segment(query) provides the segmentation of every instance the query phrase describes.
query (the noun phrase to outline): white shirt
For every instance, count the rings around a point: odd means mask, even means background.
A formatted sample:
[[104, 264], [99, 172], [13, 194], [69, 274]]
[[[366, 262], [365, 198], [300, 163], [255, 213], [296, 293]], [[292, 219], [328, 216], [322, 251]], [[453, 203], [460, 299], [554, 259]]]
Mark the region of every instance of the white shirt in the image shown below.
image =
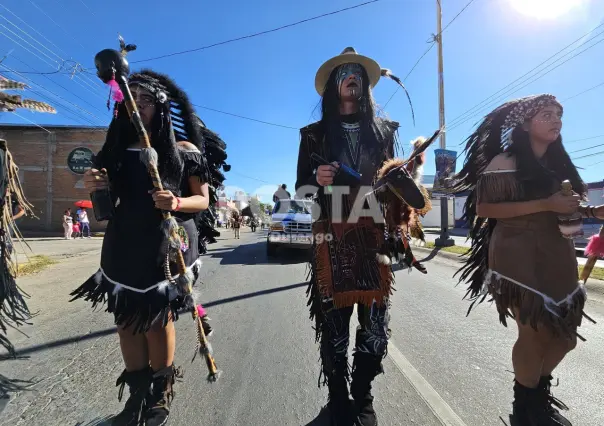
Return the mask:
[[79, 216], [82, 223], [89, 223], [89, 219], [88, 218], [87, 213], [86, 211], [82, 211]]

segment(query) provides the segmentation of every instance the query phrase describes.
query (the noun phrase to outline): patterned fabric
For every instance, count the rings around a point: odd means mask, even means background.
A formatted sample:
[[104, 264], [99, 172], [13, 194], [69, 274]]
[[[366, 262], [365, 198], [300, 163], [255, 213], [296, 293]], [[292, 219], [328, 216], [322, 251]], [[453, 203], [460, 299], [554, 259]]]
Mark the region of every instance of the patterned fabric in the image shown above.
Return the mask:
[[[321, 309], [324, 314], [324, 320], [322, 324], [321, 345], [321, 356], [323, 363], [324, 374], [328, 377], [332, 374], [339, 360], [346, 359], [348, 350], [350, 337], [350, 321], [354, 310], [353, 306], [337, 309], [331, 300], [321, 304]], [[359, 328], [357, 332], [354, 351], [371, 355], [381, 359], [386, 355], [388, 340], [390, 335], [389, 324], [390, 317], [388, 312], [389, 304], [388, 298], [379, 303], [361, 304], [357, 305]]]
[[530, 96], [513, 101], [515, 104], [509, 112], [505, 119], [504, 123], [501, 128], [502, 140], [511, 143], [509, 138], [513, 129], [523, 124], [527, 120], [532, 118], [542, 109], [548, 106], [554, 105], [563, 108], [553, 95], [547, 94]]
[[332, 299], [337, 307], [351, 306], [357, 303], [371, 304], [375, 298], [381, 306], [381, 300], [390, 295], [393, 281], [391, 266], [378, 263], [376, 255], [384, 243], [383, 229], [377, 226], [371, 218], [360, 218], [357, 224], [345, 223], [341, 224], [318, 221], [313, 226], [313, 233], [317, 241], [321, 241], [321, 235], [331, 235], [332, 237], [315, 246], [316, 277], [318, 290], [322, 300]]

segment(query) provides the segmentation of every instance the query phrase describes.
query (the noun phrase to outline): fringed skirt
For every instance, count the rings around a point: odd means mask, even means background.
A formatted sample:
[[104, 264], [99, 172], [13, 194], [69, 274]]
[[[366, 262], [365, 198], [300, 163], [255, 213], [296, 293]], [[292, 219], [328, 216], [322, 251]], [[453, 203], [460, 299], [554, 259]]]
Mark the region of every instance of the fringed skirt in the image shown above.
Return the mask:
[[[167, 325], [170, 318], [177, 321], [179, 311], [188, 311], [194, 309], [194, 302], [191, 296], [183, 294], [177, 287], [166, 279], [164, 267], [165, 257], [161, 256], [163, 235], [158, 224], [151, 229], [143, 224], [139, 227], [117, 223], [113, 221], [108, 224], [103, 244], [101, 259], [101, 266], [97, 272], [72, 293], [72, 301], [80, 298], [92, 302], [93, 309], [106, 304], [106, 311], [114, 314], [116, 326], [131, 327], [134, 333], [146, 332], [155, 324]], [[198, 235], [193, 218], [184, 221], [176, 219], [189, 237], [183, 255], [188, 272], [192, 272], [195, 282], [198, 278], [201, 264], [198, 247]], [[174, 278], [178, 275], [175, 265], [171, 264], [171, 271]]]
[[562, 237], [558, 229], [556, 217], [547, 213], [540, 213], [535, 215], [498, 222], [492, 234], [489, 246], [489, 269], [485, 281], [484, 291], [489, 291], [497, 306], [501, 322], [506, 325], [506, 317], [514, 317], [518, 315], [521, 323], [529, 325], [536, 329], [544, 325], [554, 336], [573, 337], [581, 324], [586, 297], [585, 289], [579, 281], [575, 250], [572, 241]]

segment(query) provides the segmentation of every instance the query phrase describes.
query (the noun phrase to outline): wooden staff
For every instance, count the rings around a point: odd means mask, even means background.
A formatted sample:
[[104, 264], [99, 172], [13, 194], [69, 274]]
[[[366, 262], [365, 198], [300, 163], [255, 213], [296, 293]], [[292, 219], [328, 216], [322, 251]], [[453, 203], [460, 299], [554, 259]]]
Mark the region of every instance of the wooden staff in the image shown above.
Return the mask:
[[[120, 36], [121, 52], [111, 49], [106, 49], [98, 53], [95, 58], [95, 63], [97, 70], [97, 74], [104, 83], [109, 84], [113, 79], [117, 83], [124, 97], [124, 102], [131, 120], [135, 127], [139, 137], [148, 153], [153, 149], [128, 84], [129, 65], [124, 55], [129, 51], [134, 50], [136, 46], [126, 45]], [[208, 380], [213, 381], [217, 380], [219, 373], [217, 369], [199, 316], [197, 307], [193, 307], [192, 317], [196, 323], [198, 338], [197, 350], [204, 355], [209, 371]], [[188, 274], [182, 251], [178, 249], [175, 250], [176, 264], [179, 275], [178, 280], [178, 285], [186, 289], [187, 294], [192, 294], [192, 280]], [[155, 190], [162, 191], [163, 187], [156, 162], [157, 156], [148, 155], [147, 167]], [[177, 231], [177, 227], [170, 226], [170, 241], [178, 242], [177, 246], [180, 247], [180, 237]], [[165, 222], [173, 221], [170, 211], [162, 211], [162, 217]], [[169, 254], [166, 260], [166, 271], [169, 276]], [[174, 282], [171, 276], [166, 277]]]

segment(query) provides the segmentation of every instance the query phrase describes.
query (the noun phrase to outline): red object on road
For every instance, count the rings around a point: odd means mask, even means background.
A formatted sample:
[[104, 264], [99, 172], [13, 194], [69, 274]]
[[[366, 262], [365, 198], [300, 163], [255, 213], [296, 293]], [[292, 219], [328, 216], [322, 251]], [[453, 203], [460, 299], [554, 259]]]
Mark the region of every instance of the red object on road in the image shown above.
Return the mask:
[[75, 201], [74, 205], [80, 208], [85, 208], [92, 209], [93, 207], [92, 202], [89, 200], [80, 200], [76, 202]]

